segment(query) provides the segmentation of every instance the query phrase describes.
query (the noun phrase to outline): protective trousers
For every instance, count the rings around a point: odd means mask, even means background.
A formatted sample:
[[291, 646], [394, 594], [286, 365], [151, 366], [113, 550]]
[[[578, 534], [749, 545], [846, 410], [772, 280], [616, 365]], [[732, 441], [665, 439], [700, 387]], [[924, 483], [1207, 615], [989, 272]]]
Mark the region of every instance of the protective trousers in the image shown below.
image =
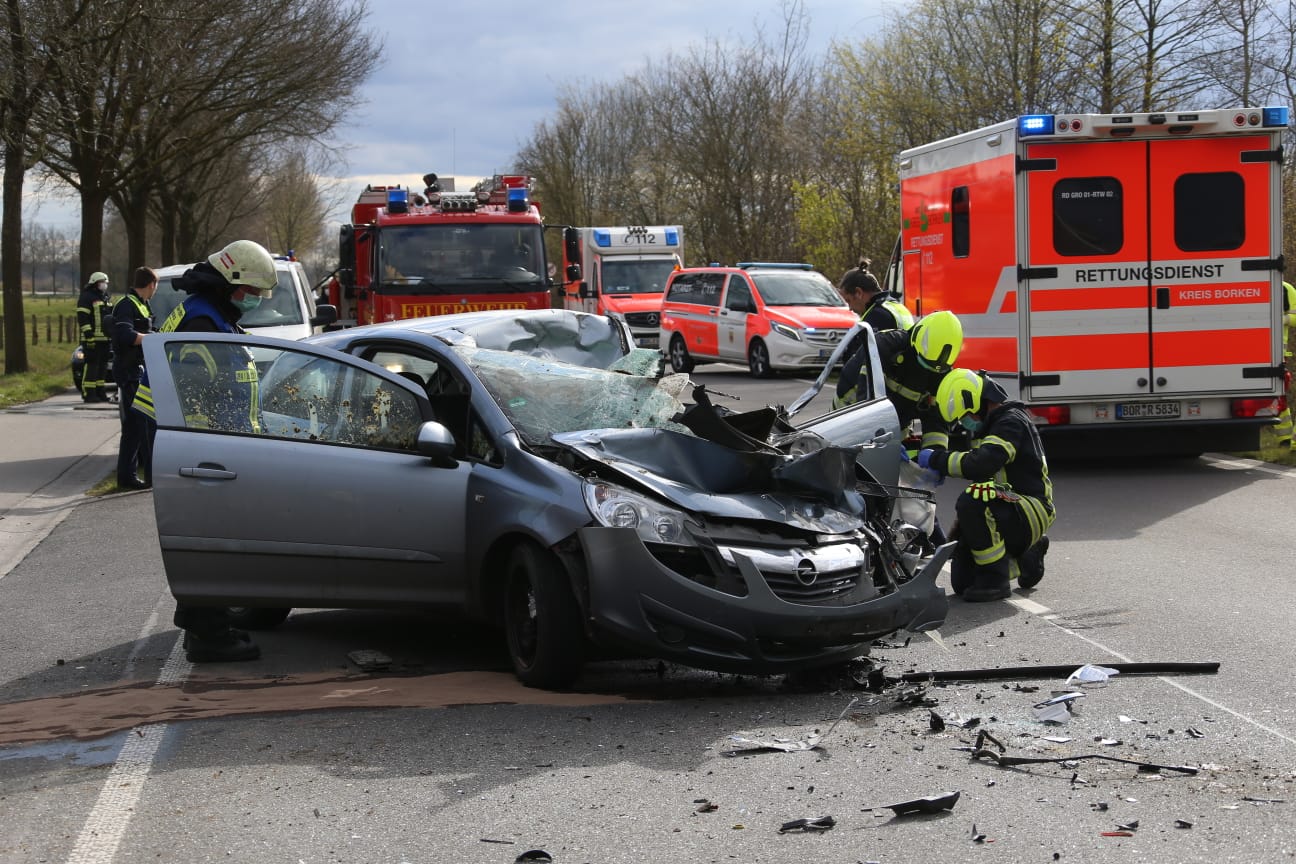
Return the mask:
[[119, 414], [121, 425], [121, 433], [117, 466], [117, 481], [119, 486], [128, 486], [142, 468], [144, 482], [151, 482], [151, 440], [150, 419], [130, 406], [139, 387], [139, 380], [119, 380]]
[[82, 382], [82, 396], [98, 396], [106, 399], [106, 387], [107, 368], [110, 355], [110, 345], [107, 338], [93, 338], [84, 342], [85, 363]]
[[971, 491], [963, 491], [956, 504], [960, 558], [972, 568], [963, 578], [981, 582], [1006, 581], [1018, 575], [1017, 558], [1040, 539], [1052, 523], [1054, 517], [1039, 500], [1028, 496], [994, 497], [989, 500], [978, 499]]

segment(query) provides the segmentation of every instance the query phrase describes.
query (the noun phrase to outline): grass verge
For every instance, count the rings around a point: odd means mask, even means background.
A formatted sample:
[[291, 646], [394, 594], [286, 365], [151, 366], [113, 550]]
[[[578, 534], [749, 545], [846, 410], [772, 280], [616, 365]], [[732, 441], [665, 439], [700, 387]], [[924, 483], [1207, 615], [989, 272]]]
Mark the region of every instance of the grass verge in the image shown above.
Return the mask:
[[[28, 372], [0, 374], [0, 409], [39, 401], [66, 391], [73, 386], [71, 374], [71, 356], [77, 342], [58, 341], [59, 318], [75, 320], [75, 298], [24, 298], [25, 338], [27, 342]], [[37, 341], [33, 344], [31, 322], [33, 314], [37, 320]]]

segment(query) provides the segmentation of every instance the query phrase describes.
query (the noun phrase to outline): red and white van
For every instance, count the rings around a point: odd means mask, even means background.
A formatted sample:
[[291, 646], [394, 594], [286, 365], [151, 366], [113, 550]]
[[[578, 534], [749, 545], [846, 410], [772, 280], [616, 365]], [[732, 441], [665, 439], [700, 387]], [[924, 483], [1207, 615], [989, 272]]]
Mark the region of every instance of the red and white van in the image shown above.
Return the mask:
[[662, 303], [659, 345], [676, 372], [690, 372], [696, 363], [719, 361], [747, 364], [754, 377], [769, 377], [778, 371], [811, 369], [823, 366], [845, 334], [858, 320], [829, 280], [807, 264], [740, 263], [732, 267], [714, 266], [682, 269], [671, 274]]
[[1170, 453], [1257, 449], [1260, 428], [1273, 422], [1285, 399], [1282, 345], [1282, 137], [1288, 126], [1287, 108], [1241, 108], [1157, 113], [1028, 115], [900, 153], [901, 235], [887, 280], [917, 315], [943, 308], [958, 314], [966, 337], [958, 365], [988, 371], [1034, 414], [1042, 435], [1091, 447], [1094, 435], [1112, 435], [1120, 444]]

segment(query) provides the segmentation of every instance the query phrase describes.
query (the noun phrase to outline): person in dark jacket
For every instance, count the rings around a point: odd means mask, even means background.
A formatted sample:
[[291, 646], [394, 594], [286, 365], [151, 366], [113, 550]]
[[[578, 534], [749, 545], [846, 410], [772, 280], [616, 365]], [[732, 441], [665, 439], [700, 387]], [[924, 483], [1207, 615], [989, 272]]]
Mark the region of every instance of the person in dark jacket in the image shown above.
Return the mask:
[[973, 481], [956, 502], [956, 522], [950, 536], [959, 543], [950, 565], [953, 591], [972, 603], [1010, 597], [1012, 578], [1023, 588], [1033, 588], [1044, 575], [1044, 559], [1049, 543], [1046, 533], [1056, 516], [1047, 461], [1038, 431], [1021, 403], [1009, 400], [1003, 388], [990, 378], [967, 369], [954, 369], [946, 376], [935, 397], [945, 420], [964, 426], [972, 436], [972, 448], [966, 452], [923, 448], [916, 463], [945, 477], [958, 477]]
[[76, 316], [85, 359], [82, 382], [82, 394], [84, 402], [110, 402], [106, 387], [107, 369], [110, 357], [110, 336], [105, 327], [105, 318], [108, 311], [108, 275], [101, 270], [91, 274], [89, 281], [82, 290], [77, 301]]
[[[907, 428], [916, 418], [922, 425], [921, 447], [949, 447], [948, 425], [935, 406], [935, 393], [958, 355], [962, 344], [962, 328], [958, 318], [950, 311], [938, 311], [925, 316], [908, 330], [887, 330], [874, 334], [884, 373], [886, 393], [897, 411], [902, 429]], [[854, 403], [860, 390], [870, 386], [863, 376], [868, 366], [867, 344], [861, 345], [845, 362], [838, 380], [834, 408]]]
[[[163, 332], [244, 333], [238, 322], [243, 314], [256, 308], [263, 298], [269, 297], [278, 280], [272, 255], [261, 245], [251, 240], [238, 240], [186, 271], [173, 284], [190, 295], [170, 313], [159, 329]], [[250, 433], [260, 432], [256, 364], [240, 345], [197, 345], [184, 348], [173, 367], [177, 390], [186, 406], [185, 421], [190, 426]], [[186, 658], [193, 663], [255, 660], [261, 651], [245, 632], [232, 628], [226, 607], [196, 605], [178, 601], [173, 622], [185, 631]], [[152, 394], [145, 380], [135, 398], [138, 409], [153, 416]]]
[[[132, 408], [143, 371], [143, 339], [152, 329], [152, 311], [148, 303], [156, 292], [158, 282], [156, 274], [149, 267], [139, 267], [133, 275], [130, 290], [114, 305], [112, 313], [113, 326], [112, 339], [114, 354], [113, 375], [118, 387], [121, 430], [117, 468], [117, 486], [124, 490], [147, 488], [151, 485], [150, 454], [152, 436], [150, 419]], [[142, 469], [144, 476], [142, 480], [137, 473]]]

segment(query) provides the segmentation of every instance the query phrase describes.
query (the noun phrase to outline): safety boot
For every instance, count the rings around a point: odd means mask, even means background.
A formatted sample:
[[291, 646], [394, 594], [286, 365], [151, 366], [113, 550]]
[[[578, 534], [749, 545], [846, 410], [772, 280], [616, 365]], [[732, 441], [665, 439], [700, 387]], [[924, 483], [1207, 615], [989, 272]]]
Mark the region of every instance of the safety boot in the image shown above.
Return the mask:
[[991, 565], [974, 566], [971, 582], [961, 595], [966, 602], [985, 602], [1008, 598], [1011, 594], [1008, 558], [1002, 558]]
[[1045, 556], [1049, 548], [1049, 539], [1047, 535], [1042, 535], [1039, 540], [1025, 551], [1018, 559], [1019, 574], [1018, 579], [1019, 586], [1027, 589], [1032, 588], [1042, 580], [1045, 570]]

